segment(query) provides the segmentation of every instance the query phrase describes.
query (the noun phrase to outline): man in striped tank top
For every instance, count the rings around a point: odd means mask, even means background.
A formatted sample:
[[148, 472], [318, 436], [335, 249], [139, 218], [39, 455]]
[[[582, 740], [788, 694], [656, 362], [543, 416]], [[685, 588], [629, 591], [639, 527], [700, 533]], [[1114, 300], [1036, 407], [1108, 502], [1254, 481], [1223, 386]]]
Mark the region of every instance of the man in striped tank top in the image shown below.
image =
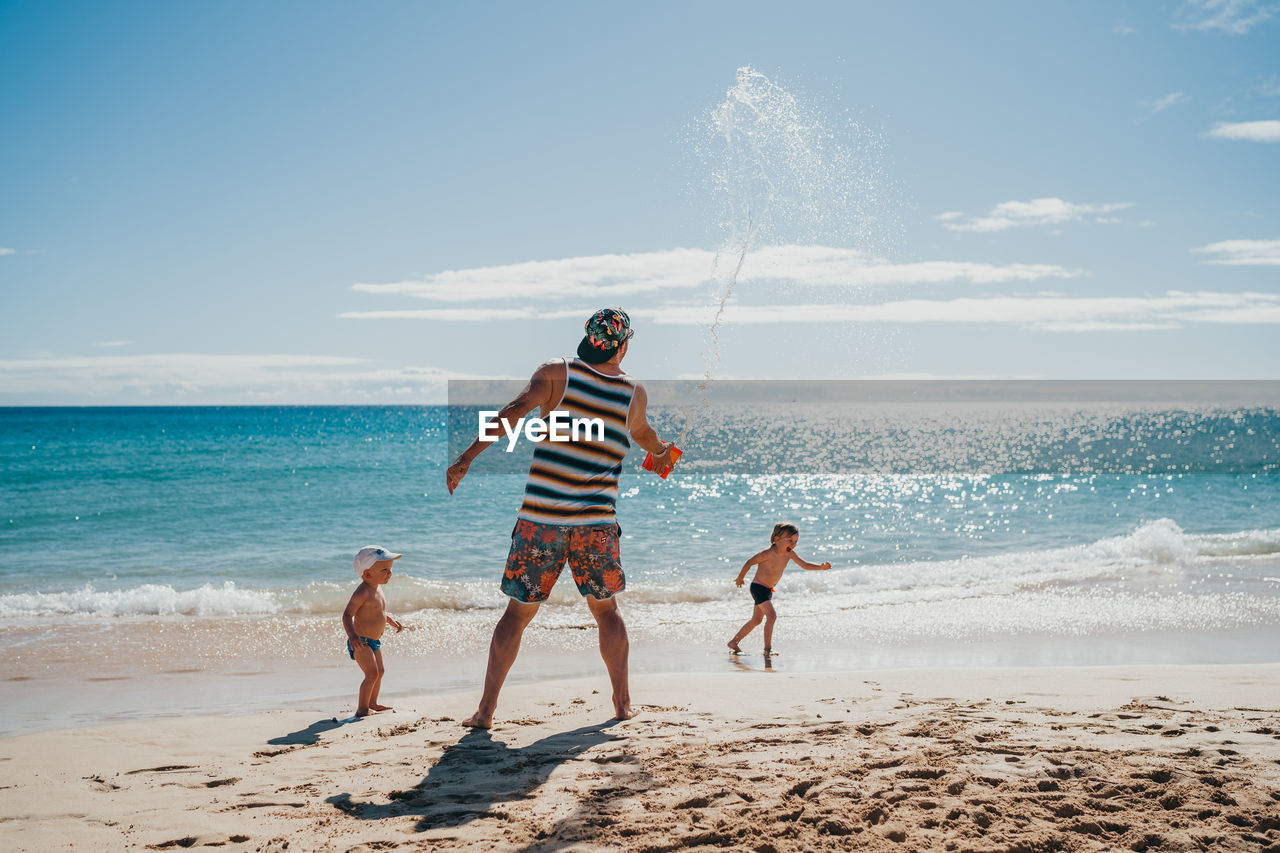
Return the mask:
[[[498, 417], [513, 433], [522, 418], [538, 407], [547, 420], [555, 410], [572, 418], [599, 419], [604, 425], [603, 435], [591, 430], [570, 440], [536, 444], [501, 587], [510, 599], [492, 637], [483, 693], [477, 711], [463, 725], [486, 728], [491, 725], [500, 690], [519, 650], [522, 634], [553, 587], [566, 563], [598, 626], [600, 650], [612, 683], [614, 709], [618, 720], [633, 717], [628, 686], [628, 641], [626, 628], [614, 596], [625, 588], [615, 510], [622, 463], [632, 440], [654, 455], [654, 470], [663, 470], [669, 463], [671, 445], [661, 441], [647, 419], [645, 389], [620, 368], [633, 334], [628, 315], [619, 308], [600, 309], [587, 321], [576, 359], [553, 359], [539, 366], [522, 392], [499, 412]], [[451, 495], [465, 476], [472, 461], [491, 443], [475, 440], [449, 468], [445, 477]]]

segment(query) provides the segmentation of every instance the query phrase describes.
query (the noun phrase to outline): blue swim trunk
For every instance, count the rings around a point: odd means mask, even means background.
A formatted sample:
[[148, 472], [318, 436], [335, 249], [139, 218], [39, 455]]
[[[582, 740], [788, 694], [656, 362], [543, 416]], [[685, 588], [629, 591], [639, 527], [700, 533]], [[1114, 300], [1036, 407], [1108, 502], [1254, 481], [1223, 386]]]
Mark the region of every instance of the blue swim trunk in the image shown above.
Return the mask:
[[[364, 637], [360, 637], [374, 653], [379, 652], [382, 640]], [[354, 661], [354, 650], [350, 639], [347, 639], [347, 648], [349, 656]]]

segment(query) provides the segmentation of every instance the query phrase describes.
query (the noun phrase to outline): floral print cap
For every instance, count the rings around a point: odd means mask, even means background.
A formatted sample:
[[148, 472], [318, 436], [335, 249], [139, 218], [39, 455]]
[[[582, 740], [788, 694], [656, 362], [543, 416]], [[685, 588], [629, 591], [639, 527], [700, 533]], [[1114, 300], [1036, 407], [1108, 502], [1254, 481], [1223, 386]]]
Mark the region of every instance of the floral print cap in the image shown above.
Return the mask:
[[610, 354], [633, 335], [629, 317], [626, 312], [619, 308], [605, 308], [597, 311], [585, 324], [586, 340], [593, 349]]
[[636, 332], [631, 327], [631, 319], [623, 309], [600, 309], [584, 324], [585, 336], [577, 349], [577, 355], [583, 359], [598, 363], [611, 359], [623, 342], [627, 341]]

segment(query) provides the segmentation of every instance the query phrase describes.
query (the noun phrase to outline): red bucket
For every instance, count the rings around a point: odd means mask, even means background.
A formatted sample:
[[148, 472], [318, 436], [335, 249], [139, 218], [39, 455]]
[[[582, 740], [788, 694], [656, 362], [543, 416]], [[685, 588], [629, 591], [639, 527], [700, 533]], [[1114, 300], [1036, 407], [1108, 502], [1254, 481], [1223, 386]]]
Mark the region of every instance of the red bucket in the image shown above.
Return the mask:
[[[655, 472], [661, 478], [665, 479], [671, 471], [676, 463], [682, 455], [682, 451], [673, 445], [670, 449], [669, 462], [663, 469]], [[646, 454], [643, 464], [643, 468], [650, 471], [654, 470], [654, 464], [653, 455], [651, 452]]]

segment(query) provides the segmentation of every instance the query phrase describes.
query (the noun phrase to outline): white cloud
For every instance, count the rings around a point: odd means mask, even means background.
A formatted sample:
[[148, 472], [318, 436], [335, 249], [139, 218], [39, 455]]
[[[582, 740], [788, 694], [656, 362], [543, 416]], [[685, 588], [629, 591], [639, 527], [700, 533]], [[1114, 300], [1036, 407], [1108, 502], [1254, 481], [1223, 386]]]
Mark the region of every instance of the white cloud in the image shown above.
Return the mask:
[[135, 342], [131, 340], [119, 340], [115, 341], [106, 341], [95, 343], [94, 346], [102, 348], [113, 348], [127, 346], [134, 344]]
[[1174, 27], [1178, 29], [1207, 31], [1217, 30], [1234, 35], [1245, 35], [1250, 28], [1273, 17], [1280, 9], [1280, 4], [1269, 0], [1185, 0], [1175, 14]]
[[1262, 305], [1203, 311], [1195, 317], [1196, 322], [1233, 324], [1273, 324], [1280, 323], [1280, 305]]
[[1068, 332], [1127, 331], [1154, 331], [1176, 329], [1182, 327], [1176, 322], [1114, 322], [1102, 320], [1086, 320], [1077, 322], [1067, 321], [1047, 321], [1030, 326], [1039, 331], [1064, 333]]
[[[1134, 203], [1084, 204], [1072, 203], [1056, 197], [1037, 198], [1027, 202], [1011, 201], [998, 204], [984, 216], [974, 217], [966, 221], [955, 221], [956, 217], [950, 216], [943, 226], [949, 230], [971, 232], [995, 232], [1017, 227], [1056, 225], [1069, 222], [1084, 221], [1089, 217], [1133, 207]], [[1099, 217], [1098, 221], [1119, 222], [1114, 217], [1106, 220]]]
[[1005, 381], [1019, 379], [1042, 379], [1047, 377], [1037, 374], [977, 374], [971, 373], [949, 374], [940, 374], [928, 372], [891, 372], [850, 377], [856, 380], [907, 381], [970, 381], [974, 380], [991, 381]]
[[1217, 123], [1206, 135], [1213, 138], [1259, 142], [1280, 142], [1280, 121], [1276, 120], [1233, 123]]
[[1186, 102], [1189, 98], [1182, 92], [1173, 92], [1161, 98], [1146, 104], [1150, 109], [1150, 115], [1155, 115], [1175, 105]]
[[15, 254], [16, 250], [12, 248], [0, 248], [0, 256]]
[[1118, 21], [1114, 27], [1113, 32], [1119, 35], [1126, 36], [1135, 34], [1139, 31], [1123, 21]]
[[395, 402], [418, 403], [443, 400], [447, 379], [476, 377], [432, 367], [378, 367], [365, 358], [277, 354], [223, 355], [172, 353], [126, 356], [50, 357], [0, 360], [0, 402], [65, 402], [142, 401], [149, 404], [182, 403]]
[[[935, 323], [978, 323], [1011, 325], [1044, 331], [1060, 332], [1174, 329], [1188, 323], [1226, 323], [1239, 324], [1280, 323], [1280, 294], [1170, 291], [1159, 297], [1070, 297], [1048, 294], [997, 297], [965, 297], [946, 300], [916, 299], [870, 304], [821, 303], [748, 305], [730, 301], [721, 320], [727, 325], [767, 325], [783, 323], [873, 323], [896, 324]], [[718, 309], [712, 305], [669, 304], [629, 309], [631, 316], [662, 325], [711, 325]], [[520, 317], [527, 319], [558, 319], [567, 312], [525, 308]], [[431, 312], [383, 312], [401, 319], [440, 319]], [[466, 317], [473, 322], [486, 322], [495, 319], [494, 312], [478, 310]]]
[[1207, 264], [1237, 266], [1280, 266], [1280, 239], [1272, 240], [1245, 240], [1241, 239], [1216, 242], [1190, 251], [1217, 256], [1202, 262]]
[[[404, 295], [440, 302], [576, 300], [597, 303], [665, 290], [709, 289], [725, 274], [726, 260], [717, 268], [717, 253], [709, 250], [677, 249], [645, 253], [590, 256], [441, 272], [420, 280], [381, 284], [354, 284], [357, 292]], [[857, 250], [819, 246], [782, 245], [761, 247], [748, 254], [736, 279], [739, 284], [761, 282], [830, 287], [865, 287], [964, 282], [983, 284], [1033, 280], [1046, 277], [1074, 277], [1082, 273], [1055, 265], [1033, 264], [996, 265], [961, 261], [931, 261], [903, 264], [889, 264]], [[406, 316], [403, 312], [347, 312], [342, 317], [372, 319]], [[507, 308], [508, 314], [485, 312], [487, 319], [521, 319], [525, 309]], [[419, 318], [468, 320], [465, 314], [449, 315], [442, 311]], [[727, 260], [736, 264], [736, 255]]]
[[501, 266], [446, 271], [429, 275], [423, 280], [376, 284], [359, 283], [352, 287], [358, 292], [408, 295], [437, 301], [460, 302], [487, 299], [591, 298], [597, 300], [665, 289], [698, 286], [708, 281], [715, 254], [704, 250], [673, 249], [646, 253], [597, 255], [546, 261], [533, 261]]
[[902, 264], [891, 264], [872, 260], [857, 250], [801, 246], [773, 246], [753, 251], [747, 257], [737, 280], [740, 284], [781, 281], [797, 285], [874, 287], [965, 282], [980, 284], [1030, 281], [1048, 277], [1069, 278], [1084, 274], [1079, 270], [1069, 270], [1060, 266], [1043, 264], [1014, 264], [1004, 265], [959, 261], [926, 261]]
[[[513, 320], [552, 320], [583, 316], [583, 309], [544, 310], [533, 307], [516, 309], [488, 308], [456, 309], [399, 309], [344, 312], [336, 316], [342, 319], [369, 320], [423, 320], [464, 323], [483, 323]], [[638, 316], [637, 311], [627, 308], [629, 315]]]
[[[1280, 323], [1280, 295], [1255, 293], [1186, 292], [1171, 291], [1160, 297], [1063, 297], [1038, 295], [940, 300], [906, 300], [877, 304], [839, 305], [728, 305], [724, 317], [725, 324], [826, 323], [983, 323], [1011, 325], [1051, 332], [1126, 331], [1177, 328], [1186, 323]], [[660, 308], [631, 312], [660, 324], [707, 325], [713, 313], [712, 309]]]
[[[890, 373], [868, 374], [849, 377], [854, 380], [905, 381], [946, 381], [969, 380], [989, 380], [1006, 381], [1012, 379], [1036, 379], [1044, 377], [1032, 375], [1023, 375], [1017, 376], [990, 374], [941, 374], [930, 372], [894, 372]], [[718, 383], [733, 381], [756, 381], [758, 377], [741, 376], [721, 373], [717, 371], [713, 378], [706, 373], [688, 374], [678, 374], [672, 378], [678, 381], [701, 381], [710, 379]]]
[[542, 311], [532, 308], [480, 308], [441, 309], [416, 309], [360, 311], [344, 312], [336, 315], [343, 319], [377, 320], [398, 319], [423, 320], [434, 320], [448, 322], [481, 322], [538, 319], [561, 319], [567, 317], [576, 317], [584, 313], [579, 309], [548, 311]]

